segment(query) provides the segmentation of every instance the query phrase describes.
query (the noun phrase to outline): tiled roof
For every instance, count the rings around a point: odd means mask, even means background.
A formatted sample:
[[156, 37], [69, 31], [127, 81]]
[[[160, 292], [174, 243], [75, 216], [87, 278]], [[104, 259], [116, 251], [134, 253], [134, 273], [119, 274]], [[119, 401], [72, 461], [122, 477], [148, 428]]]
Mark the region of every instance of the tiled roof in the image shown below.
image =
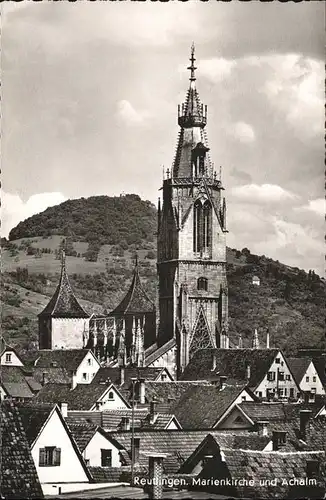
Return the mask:
[[65, 260], [63, 257], [62, 263], [60, 281], [54, 294], [45, 308], [38, 316], [48, 316], [64, 318], [89, 318], [90, 315], [85, 311], [78, 301], [71, 287], [66, 270], [65, 264]]
[[243, 388], [227, 386], [222, 390], [215, 386], [211, 385], [204, 386], [198, 385], [188, 389], [180, 398], [176, 406], [172, 407], [177, 418], [184, 429], [210, 429], [219, 419], [225, 412], [231, 404], [239, 395], [242, 392]]
[[[96, 483], [114, 483], [125, 482], [130, 483], [131, 477], [131, 468], [123, 466], [121, 467], [88, 467]], [[143, 475], [148, 473], [148, 467], [144, 467], [136, 466], [134, 470], [135, 474], [139, 475]]]
[[253, 402], [250, 401], [246, 402], [242, 402], [238, 405], [250, 419], [256, 422], [260, 420], [270, 421], [286, 421], [287, 419], [283, 403], [277, 402]]
[[43, 498], [43, 495], [34, 462], [18, 410], [12, 402], [8, 400], [1, 401], [1, 417], [0, 421], [1, 433], [1, 460], [0, 483], [1, 497], [9, 500], [26, 498], [30, 499]]
[[[124, 370], [124, 379], [125, 381], [121, 389], [129, 389], [131, 385], [131, 378], [142, 378], [148, 381], [153, 381], [157, 379], [161, 372], [163, 368], [147, 367], [126, 367]], [[105, 382], [110, 381], [117, 386], [121, 385], [120, 384], [120, 368], [106, 367], [101, 367], [94, 378], [94, 383], [101, 383]]]
[[311, 362], [311, 359], [304, 357], [301, 358], [287, 357], [287, 361], [293, 375], [298, 385], [299, 385], [307, 370]]
[[146, 313], [155, 312], [155, 304], [151, 301], [143, 287], [142, 287], [139, 275], [138, 263], [136, 260], [132, 282], [130, 287], [127, 293], [120, 303], [109, 315], [141, 314]]
[[85, 422], [72, 423], [72, 419], [66, 419], [66, 422], [77, 444], [80, 451], [83, 452], [86, 447], [96, 432], [98, 428], [96, 425], [89, 423], [85, 421]]
[[52, 412], [55, 405], [47, 406], [31, 406], [19, 405], [18, 409], [26, 434], [30, 447], [36, 439]]
[[72, 371], [67, 368], [56, 367], [40, 367], [36, 366], [33, 373], [35, 378], [41, 387], [43, 383], [43, 375], [46, 371], [46, 383], [51, 383], [68, 384], [72, 382]]
[[88, 349], [69, 349], [55, 350], [46, 349], [42, 350], [39, 350], [39, 354], [38, 358], [35, 362], [35, 366], [39, 368], [59, 368], [57, 367], [64, 368], [70, 371], [75, 371], [78, 367], [89, 351]]
[[[228, 478], [234, 480], [239, 479], [254, 480], [254, 486], [247, 485], [249, 484], [232, 486], [227, 490], [224, 487], [224, 493], [241, 498], [279, 498], [283, 499], [288, 498], [307, 498], [307, 493], [309, 498], [315, 497], [318, 492], [317, 498], [322, 498], [325, 492], [324, 475], [322, 471], [317, 478], [318, 486], [314, 490], [314, 494], [308, 493], [309, 489], [305, 490], [303, 486], [291, 486], [284, 484], [283, 479], [288, 480], [292, 478], [302, 479], [307, 478], [306, 468], [308, 460], [315, 460], [321, 463], [326, 459], [322, 452], [299, 453], [269, 452], [223, 449], [220, 456], [218, 455], [207, 463], [198, 477], [205, 478]], [[273, 479], [277, 481], [275, 485], [266, 483], [266, 479]], [[212, 490], [216, 493], [222, 489], [217, 486]]]
[[[231, 380], [240, 383], [246, 383], [246, 370], [248, 363], [250, 366], [250, 375], [249, 386], [255, 388], [261, 381], [268, 371], [274, 359], [280, 350], [276, 349], [203, 349], [196, 352], [184, 372], [182, 378], [184, 380], [198, 380], [202, 379], [211, 380], [213, 373], [227, 376]], [[216, 369], [212, 371], [213, 356], [216, 356]]]
[[155, 350], [154, 351], [151, 345], [146, 351], [145, 354], [145, 362], [146, 366], [148, 366], [166, 353], [176, 346], [176, 339], [172, 338], [162, 346], [159, 347]]
[[0, 380], [4, 388], [8, 395], [14, 398], [32, 398], [34, 395], [30, 387], [25, 378], [24, 371], [18, 366], [1, 366], [0, 376]]
[[56, 384], [49, 383], [44, 386], [35, 397], [36, 402], [56, 403], [63, 402], [68, 403], [68, 408], [72, 410], [90, 410], [93, 405], [99, 400], [108, 387], [104, 385], [86, 384], [78, 384], [73, 390], [69, 384]]
[[154, 429], [159, 430], [163, 430], [167, 428], [173, 418], [175, 418], [175, 415], [171, 414], [163, 413], [159, 413], [158, 412], [157, 417], [153, 423], [150, 422], [150, 418], [149, 414], [142, 420], [141, 424], [141, 428], [145, 430]]
[[160, 382], [162, 381], [153, 382], [147, 381], [145, 387], [145, 396], [147, 401], [149, 402], [155, 399], [160, 402], [170, 403], [174, 406], [180, 399], [185, 392], [193, 390], [197, 386], [201, 388], [210, 385], [206, 382], [200, 381], [178, 381]]
[[312, 360], [313, 362], [319, 377], [320, 377], [322, 384], [323, 382], [324, 387], [326, 387], [326, 355], [318, 357], [313, 357]]
[[[175, 430], [157, 431], [136, 431], [133, 436], [140, 439], [140, 465], [148, 465], [148, 453], [165, 453], [167, 455], [163, 462], [164, 471], [168, 474], [177, 472], [185, 460], [188, 458], [207, 435], [207, 431], [193, 431]], [[211, 434], [215, 436], [218, 443], [222, 447], [232, 448], [239, 445], [240, 441], [245, 446], [249, 446], [248, 443], [254, 444], [262, 449], [266, 446], [268, 439], [255, 436], [252, 440], [250, 434], [239, 434], [236, 436], [230, 433], [222, 433], [218, 431], [211, 431]], [[126, 464], [130, 458], [131, 440], [131, 431], [122, 431], [115, 433], [108, 433], [128, 451], [128, 456], [125, 456]]]

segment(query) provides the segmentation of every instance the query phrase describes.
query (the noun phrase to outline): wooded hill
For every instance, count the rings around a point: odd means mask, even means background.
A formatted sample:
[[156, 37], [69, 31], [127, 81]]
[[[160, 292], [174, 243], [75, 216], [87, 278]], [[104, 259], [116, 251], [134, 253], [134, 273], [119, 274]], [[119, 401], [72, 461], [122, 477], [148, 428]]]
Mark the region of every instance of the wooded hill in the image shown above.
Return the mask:
[[[126, 195], [119, 197], [108, 197], [104, 196], [70, 200], [51, 208], [20, 223], [10, 232], [9, 241], [2, 239], [3, 257], [3, 314], [2, 323], [5, 336], [12, 344], [25, 349], [36, 345], [37, 335], [37, 313], [41, 311], [56, 287], [60, 271], [60, 249], [65, 247], [67, 255], [67, 266], [71, 282], [78, 297], [85, 300], [84, 305], [91, 312], [109, 311], [117, 305], [129, 286], [131, 280], [135, 251], [139, 256], [142, 281], [152, 299], [156, 301], [156, 208], [150, 202], [141, 200], [138, 195]], [[287, 266], [264, 256], [252, 255], [248, 249], [228, 249], [228, 267], [230, 330], [232, 343], [236, 346], [240, 332], [245, 346], [250, 346], [254, 329], [258, 329], [262, 347], [265, 343], [267, 327], [270, 333], [271, 346], [279, 346], [289, 353], [294, 353], [299, 347], [324, 348], [325, 342], [324, 330], [326, 289], [325, 282], [314, 273]], [[251, 283], [254, 274], [260, 278], [260, 287]]]

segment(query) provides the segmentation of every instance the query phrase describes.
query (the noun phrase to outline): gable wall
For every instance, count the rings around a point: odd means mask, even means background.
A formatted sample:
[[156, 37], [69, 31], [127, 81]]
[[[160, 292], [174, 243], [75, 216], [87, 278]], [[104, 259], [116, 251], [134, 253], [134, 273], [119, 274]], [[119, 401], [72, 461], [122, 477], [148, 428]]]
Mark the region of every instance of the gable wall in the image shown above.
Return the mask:
[[[78, 368], [75, 377], [75, 383], [80, 384], [89, 384], [93, 379], [97, 373], [100, 367], [100, 365], [94, 357], [91, 352], [88, 352]], [[86, 375], [86, 381], [83, 376], [84, 372]]]
[[[241, 426], [242, 424], [237, 425], [237, 424], [233, 422], [236, 418], [238, 414], [233, 418], [234, 412], [231, 410], [233, 409], [235, 405], [239, 404], [244, 401], [253, 401], [253, 399], [251, 395], [244, 389], [235, 399], [226, 411], [228, 416], [225, 420], [220, 423], [220, 424], [213, 426], [213, 428], [236, 428], [238, 429], [243, 428], [247, 428], [247, 425], [244, 427]], [[240, 413], [238, 409], [236, 411]], [[226, 427], [229, 425], [231, 427]], [[250, 426], [249, 421], [248, 424]]]
[[112, 467], [120, 467], [119, 450], [108, 440], [102, 435], [98, 432], [96, 432], [88, 444], [83, 453], [84, 458], [89, 460], [89, 466], [101, 466], [101, 449], [112, 450]]
[[[0, 365], [5, 366], [23, 366], [23, 364], [18, 357], [14, 351], [8, 350], [2, 354], [0, 361]], [[11, 361], [6, 361], [6, 356], [7, 354], [11, 354]]]
[[[300, 389], [303, 391], [311, 391], [311, 389], [315, 389], [316, 390], [316, 394], [320, 394], [321, 395], [325, 394], [325, 391], [315, 368], [313, 362], [310, 362], [309, 366], [300, 383]], [[307, 382], [305, 377], [309, 377], [309, 381]], [[313, 381], [313, 377], [316, 377], [316, 382]]]
[[[73, 447], [69, 437], [57, 413], [54, 412], [37, 439], [32, 449], [32, 454], [40, 481], [42, 483], [80, 482], [87, 482], [89, 481], [83, 468]], [[54, 446], [61, 449], [61, 462], [59, 466], [39, 466], [39, 449], [48, 446]]]
[[151, 367], [166, 367], [174, 379], [176, 379], [176, 348], [174, 347], [168, 351], [161, 356], [152, 363], [147, 366]]
[[[285, 398], [290, 398], [290, 389], [294, 389], [294, 397], [297, 398], [298, 396], [298, 388], [294, 379], [289, 369], [281, 352], [279, 352], [275, 358], [271, 366], [268, 371], [272, 371], [275, 372], [275, 380], [271, 381], [267, 380], [267, 373], [261, 383], [257, 387], [255, 390], [256, 395], [263, 398], [266, 399], [267, 395], [267, 389], [272, 389], [276, 390], [278, 388], [282, 389], [286, 391]], [[278, 380], [278, 369], [280, 372], [284, 372], [284, 381]], [[278, 358], [281, 360], [279, 364], [274, 361]], [[286, 376], [290, 376], [290, 380], [286, 380]], [[262, 393], [261, 397], [259, 394], [260, 391]]]
[[[106, 410], [115, 410], [113, 409], [122, 410], [128, 408], [128, 407], [124, 401], [117, 392], [114, 388], [111, 388], [98, 400], [102, 403], [101, 407], [101, 411]], [[113, 399], [109, 398], [110, 393], [114, 394], [113, 395]], [[93, 408], [92, 406], [92, 410], [95, 410], [95, 404]], [[103, 385], [104, 390], [105, 389], [105, 385]]]

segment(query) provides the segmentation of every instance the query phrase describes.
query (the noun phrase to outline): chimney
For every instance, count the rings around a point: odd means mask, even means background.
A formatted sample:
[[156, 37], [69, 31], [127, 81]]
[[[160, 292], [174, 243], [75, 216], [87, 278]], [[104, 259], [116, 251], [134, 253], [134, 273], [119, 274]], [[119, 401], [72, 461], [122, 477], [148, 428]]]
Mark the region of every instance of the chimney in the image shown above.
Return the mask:
[[286, 431], [273, 431], [272, 435], [273, 451], [278, 451], [282, 446], [286, 444]]
[[215, 371], [217, 366], [217, 357], [215, 353], [213, 353], [212, 358], [212, 366], [211, 371]]
[[247, 383], [249, 383], [251, 376], [251, 368], [250, 363], [247, 363], [246, 368], [246, 377]]
[[60, 405], [61, 415], [62, 413], [63, 418], [67, 418], [68, 416], [68, 404], [64, 402], [61, 402]]
[[134, 438], [132, 439], [131, 440], [131, 451], [133, 459], [134, 464], [138, 464], [139, 462], [140, 444], [140, 438]]
[[145, 404], [145, 379], [141, 378], [139, 380], [139, 403], [141, 404]]
[[257, 421], [258, 435], [263, 437], [268, 435], [268, 426], [269, 422], [267, 421], [259, 420], [261, 421]]
[[125, 381], [125, 370], [124, 366], [120, 366], [120, 382], [119, 380], [120, 385], [123, 385]]
[[311, 416], [312, 412], [311, 410], [300, 410], [300, 414], [299, 412], [300, 418], [300, 437], [303, 441], [304, 440], [307, 438], [307, 435], [309, 427], [309, 420]]
[[121, 425], [122, 429], [122, 430], [127, 431], [131, 430], [130, 429], [130, 418], [128, 417], [122, 417]]
[[155, 399], [153, 399], [150, 404], [150, 413], [149, 417], [150, 419], [150, 424], [154, 424], [157, 418], [158, 413], [157, 412], [157, 400]]
[[219, 379], [219, 384], [220, 390], [221, 390], [225, 389], [227, 377], [222, 375], [221, 375]]
[[42, 384], [43, 386], [48, 383], [48, 372], [44, 371], [46, 372], [43, 372], [42, 377]]
[[163, 495], [163, 483], [162, 479], [163, 475], [163, 459], [167, 456], [164, 454], [160, 454], [156, 453], [158, 454], [153, 454], [149, 455], [149, 484], [150, 482], [149, 491], [149, 497], [154, 500], [157, 499], [161, 499]]

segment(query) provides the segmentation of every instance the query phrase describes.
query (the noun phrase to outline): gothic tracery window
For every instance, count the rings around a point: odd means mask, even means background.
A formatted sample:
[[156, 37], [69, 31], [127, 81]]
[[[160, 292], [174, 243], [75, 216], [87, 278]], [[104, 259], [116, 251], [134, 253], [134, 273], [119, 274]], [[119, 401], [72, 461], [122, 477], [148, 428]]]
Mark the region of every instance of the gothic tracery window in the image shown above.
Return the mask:
[[197, 350], [213, 347], [211, 341], [206, 322], [204, 317], [203, 312], [201, 312], [198, 320], [196, 326], [190, 345], [189, 350], [189, 358], [191, 358]]
[[197, 289], [199, 290], [203, 290], [207, 291], [208, 287], [208, 282], [207, 278], [203, 277], [199, 277], [197, 281]]
[[202, 206], [201, 200], [197, 200], [194, 205], [193, 232], [193, 251], [196, 253], [209, 250], [211, 246], [212, 218], [212, 211], [210, 202], [207, 199]]

